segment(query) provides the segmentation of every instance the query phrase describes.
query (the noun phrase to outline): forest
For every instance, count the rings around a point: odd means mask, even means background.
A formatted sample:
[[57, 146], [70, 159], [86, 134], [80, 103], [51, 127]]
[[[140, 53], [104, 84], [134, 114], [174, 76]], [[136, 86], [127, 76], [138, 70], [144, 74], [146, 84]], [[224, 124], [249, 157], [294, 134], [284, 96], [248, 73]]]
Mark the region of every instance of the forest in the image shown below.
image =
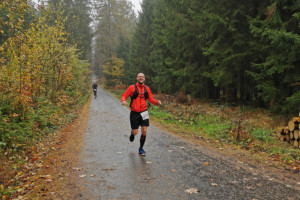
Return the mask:
[[132, 2], [125, 0], [46, 0], [37, 2], [33, 0], [1, 0], [0, 5], [0, 159], [2, 163], [14, 163], [6, 171], [1, 168], [0, 177], [0, 194], [2, 194], [4, 181], [15, 175], [13, 170], [21, 169], [25, 159], [35, 159], [36, 154], [32, 147], [40, 141], [44, 136], [48, 136], [76, 118], [76, 111], [87, 102], [91, 92], [91, 75], [96, 74], [100, 83], [111, 88], [124, 89], [129, 85], [135, 83], [137, 74], [143, 72], [146, 77], [146, 83], [154, 93], [175, 96], [179, 94], [196, 99], [202, 99], [223, 105], [241, 105], [253, 108], [264, 108], [271, 112], [287, 116], [299, 115], [300, 107], [300, 0], [253, 0], [249, 1], [225, 0], [143, 0], [139, 12], [135, 13]]
[[296, 0], [266, 0], [242, 1], [214, 0], [210, 1], [200, 0], [191, 0], [187, 1], [177, 0], [158, 0], [150, 1], [144, 0], [130, 48], [128, 59], [129, 64], [125, 66], [125, 83], [129, 83], [140, 70], [146, 74], [147, 82], [155, 91], [174, 95], [180, 91], [195, 98], [202, 98], [227, 103], [247, 105], [266, 108], [276, 112], [297, 114], [300, 109], [300, 54], [300, 2]]
[[0, 118], [1, 148], [21, 146], [40, 133], [50, 132], [64, 122], [63, 116], [87, 98], [90, 83], [88, 73], [92, 68], [108, 87], [120, 87], [134, 83], [137, 72], [142, 72], [146, 74], [148, 84], [154, 92], [176, 95], [181, 92], [194, 98], [212, 100], [220, 103], [239, 104], [266, 108], [277, 113], [290, 114], [298, 114], [300, 106], [300, 74], [299, 70], [300, 60], [300, 2], [296, 0], [232, 1], [220, 0], [216, 1], [192, 0], [187, 1], [175, 0], [143, 0], [142, 8], [138, 15], [134, 12], [132, 3], [125, 0], [49, 0], [46, 5], [36, 5], [33, 1], [21, 0], [2, 0], [0, 6], [0, 18], [1, 22], [0, 35], [0, 57], [1, 65], [0, 78], [1, 114]]
[[266, 108], [274, 112], [286, 114], [297, 114], [300, 109], [300, 2], [296, 0], [232, 1], [221, 0], [215, 1], [193, 0], [186, 1], [176, 0], [143, 0], [141, 12], [136, 14], [131, 3], [125, 0], [49, 0], [46, 5], [36, 5], [33, 1], [21, 0], [1, 1], [0, 14], [1, 25], [0, 32], [0, 68], [0, 102], [1, 108], [0, 131], [1, 135], [0, 148], [6, 148], [26, 143], [23, 136], [35, 137], [40, 132], [48, 132], [63, 123], [62, 116], [88, 96], [89, 80], [89, 69], [94, 70], [105, 82], [106, 86], [119, 87], [132, 84], [137, 73], [142, 72], [146, 75], [147, 83], [154, 92], [176, 95], [181, 92], [194, 98], [211, 100], [216, 102], [237, 105], [239, 104]]

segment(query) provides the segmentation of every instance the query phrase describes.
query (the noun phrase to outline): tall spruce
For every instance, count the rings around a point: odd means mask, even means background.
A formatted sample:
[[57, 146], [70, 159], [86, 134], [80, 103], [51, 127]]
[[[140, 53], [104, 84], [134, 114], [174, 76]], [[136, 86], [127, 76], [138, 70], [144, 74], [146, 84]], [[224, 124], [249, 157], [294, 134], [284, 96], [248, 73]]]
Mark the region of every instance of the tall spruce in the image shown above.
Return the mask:
[[264, 105], [270, 107], [275, 110], [287, 113], [298, 113], [300, 109], [300, 73], [299, 69], [300, 63], [300, 2], [296, 0], [283, 1], [281, 0], [277, 0], [273, 1], [270, 1], [269, 5], [257, 17], [252, 19], [250, 29], [253, 34], [257, 39], [253, 46], [257, 52], [257, 58], [253, 62], [254, 71], [251, 72], [256, 82], [256, 86], [258, 90], [258, 94], [264, 103]]
[[108, 60], [117, 55], [124, 59], [128, 59], [128, 50], [123, 47], [128, 47], [131, 39], [131, 35], [133, 31], [135, 23], [135, 15], [131, 3], [125, 0], [115, 1], [117, 0], [95, 0], [96, 4], [97, 15], [96, 19], [95, 44], [95, 64], [97, 68], [103, 64]]
[[126, 71], [127, 83], [132, 83], [136, 76], [139, 72], [143, 72], [146, 76], [148, 85], [152, 85], [152, 78], [156, 75], [152, 67], [153, 64], [151, 60], [152, 45], [153, 41], [152, 35], [153, 17], [153, 10], [155, 1], [151, 0], [143, 0], [141, 7], [141, 12], [139, 15], [137, 24], [136, 29], [134, 33], [130, 50], [129, 61], [129, 65]]

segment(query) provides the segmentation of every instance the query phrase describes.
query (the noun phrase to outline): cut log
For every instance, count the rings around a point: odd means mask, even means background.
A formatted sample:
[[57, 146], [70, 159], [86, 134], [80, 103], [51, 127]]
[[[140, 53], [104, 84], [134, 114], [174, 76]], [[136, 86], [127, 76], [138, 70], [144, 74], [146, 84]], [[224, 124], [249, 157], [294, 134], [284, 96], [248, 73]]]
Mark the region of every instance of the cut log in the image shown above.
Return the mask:
[[286, 135], [285, 136], [285, 141], [288, 141], [289, 143], [290, 139], [290, 138], [288, 134]]
[[293, 131], [295, 128], [295, 122], [292, 120], [291, 119], [288, 123], [288, 127], [289, 131]]
[[294, 147], [298, 147], [299, 145], [298, 140], [294, 140], [294, 144], [293, 142]]
[[293, 117], [292, 120], [294, 122], [296, 122], [300, 123], [300, 116], [298, 117]]
[[295, 129], [294, 132], [294, 137], [297, 141], [298, 140], [300, 136], [299, 133], [299, 129]]
[[286, 126], [280, 126], [279, 128], [278, 126], [278, 130], [280, 133], [284, 131], [285, 127]]
[[284, 134], [287, 135], [289, 134], [289, 130], [288, 127], [285, 127], [284, 130]]
[[291, 132], [290, 130], [289, 135], [290, 140], [292, 140], [294, 138], [294, 134], [292, 130]]

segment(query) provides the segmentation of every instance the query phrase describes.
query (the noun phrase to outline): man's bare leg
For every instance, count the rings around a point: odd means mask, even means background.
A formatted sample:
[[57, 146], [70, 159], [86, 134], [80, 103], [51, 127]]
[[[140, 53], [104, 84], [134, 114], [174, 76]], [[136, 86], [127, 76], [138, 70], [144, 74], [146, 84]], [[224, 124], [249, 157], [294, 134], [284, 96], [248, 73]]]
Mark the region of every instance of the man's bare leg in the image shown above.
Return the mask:
[[131, 133], [130, 138], [129, 138], [132, 143], [134, 140], [135, 135], [138, 133], [138, 129], [132, 129]]

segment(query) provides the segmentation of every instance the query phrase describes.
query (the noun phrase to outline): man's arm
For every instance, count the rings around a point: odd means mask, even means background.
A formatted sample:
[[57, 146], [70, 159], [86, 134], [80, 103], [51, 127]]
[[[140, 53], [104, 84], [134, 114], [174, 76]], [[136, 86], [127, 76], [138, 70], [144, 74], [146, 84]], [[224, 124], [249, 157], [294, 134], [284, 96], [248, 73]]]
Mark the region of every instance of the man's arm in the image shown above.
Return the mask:
[[126, 100], [130, 95], [131, 97], [132, 90], [132, 86], [129, 86], [128, 88], [123, 94], [121, 98], [121, 104], [124, 106], [128, 105], [127, 104]]
[[153, 97], [153, 95], [149, 87], [146, 88], [148, 92], [148, 101], [153, 104], [156, 105], [161, 105], [162, 104], [160, 100], [155, 100]]

